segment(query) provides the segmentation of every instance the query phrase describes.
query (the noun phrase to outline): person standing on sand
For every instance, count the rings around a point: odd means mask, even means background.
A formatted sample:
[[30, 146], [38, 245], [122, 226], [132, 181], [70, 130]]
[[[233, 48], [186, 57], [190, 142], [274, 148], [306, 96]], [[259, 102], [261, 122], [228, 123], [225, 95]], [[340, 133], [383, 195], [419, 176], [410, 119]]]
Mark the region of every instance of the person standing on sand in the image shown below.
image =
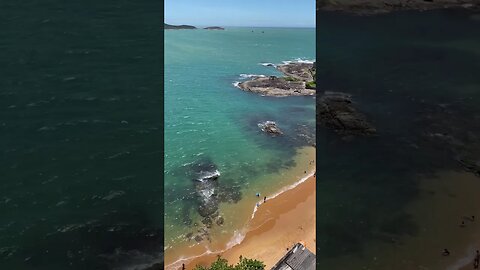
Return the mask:
[[476, 254], [474, 261], [474, 269], [478, 269], [479, 268], [479, 264], [480, 258], [479, 249], [478, 251], [477, 249]]
[[266, 195], [264, 198], [264, 204], [266, 201]]
[[182, 263], [182, 270], [185, 270], [185, 265], [186, 264]]

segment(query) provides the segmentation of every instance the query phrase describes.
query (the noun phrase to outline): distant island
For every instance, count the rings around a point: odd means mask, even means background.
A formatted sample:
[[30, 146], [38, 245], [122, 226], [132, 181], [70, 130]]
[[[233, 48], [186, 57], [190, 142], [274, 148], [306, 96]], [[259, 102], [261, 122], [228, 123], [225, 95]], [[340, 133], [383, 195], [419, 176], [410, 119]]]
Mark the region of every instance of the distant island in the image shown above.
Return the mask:
[[210, 27], [206, 27], [203, 29], [210, 30], [226, 30], [224, 28], [216, 26], [212, 26]]
[[188, 25], [171, 25], [164, 23], [164, 29], [171, 29], [175, 30], [186, 29], [198, 29], [194, 26]]
[[[198, 29], [197, 27], [190, 25], [172, 25], [165, 23], [164, 24], [164, 29], [169, 30], [174, 30], [191, 29]], [[211, 27], [206, 27], [202, 29], [209, 30], [225, 30], [224, 28], [217, 26], [209, 26]]]

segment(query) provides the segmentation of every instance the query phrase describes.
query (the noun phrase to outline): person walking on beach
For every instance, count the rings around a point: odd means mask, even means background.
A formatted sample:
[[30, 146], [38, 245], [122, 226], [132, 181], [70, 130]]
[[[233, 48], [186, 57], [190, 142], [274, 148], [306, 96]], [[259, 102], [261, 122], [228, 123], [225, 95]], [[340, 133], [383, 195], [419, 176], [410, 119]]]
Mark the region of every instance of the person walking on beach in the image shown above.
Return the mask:
[[182, 270], [185, 270], [185, 265], [186, 264], [182, 263]]
[[264, 198], [264, 204], [266, 201], [266, 195]]
[[476, 255], [474, 261], [474, 269], [478, 269], [479, 267], [480, 255], [479, 250], [476, 250]]

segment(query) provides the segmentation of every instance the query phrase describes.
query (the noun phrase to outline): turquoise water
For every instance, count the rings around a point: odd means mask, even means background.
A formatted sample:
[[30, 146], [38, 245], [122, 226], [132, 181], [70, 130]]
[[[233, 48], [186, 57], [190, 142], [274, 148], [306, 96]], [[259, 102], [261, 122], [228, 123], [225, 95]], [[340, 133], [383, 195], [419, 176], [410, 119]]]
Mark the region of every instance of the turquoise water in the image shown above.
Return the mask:
[[[218, 180], [218, 188], [225, 198], [220, 204], [224, 205], [233, 204], [254, 193], [262, 176], [276, 172], [279, 168], [292, 166], [296, 147], [308, 144], [297, 136], [297, 130], [303, 126], [314, 135], [314, 99], [310, 97], [278, 98], [263, 97], [242, 91], [234, 87], [234, 83], [242, 80], [241, 74], [281, 75], [273, 68], [261, 65], [261, 63], [271, 63], [280, 64], [284, 61], [299, 59], [308, 60], [315, 59], [315, 29], [247, 28], [229, 28], [224, 31], [189, 30], [173, 31], [165, 31], [165, 234], [165, 243], [167, 247], [173, 247], [186, 241], [184, 235], [193, 230], [194, 224], [199, 223], [200, 217], [197, 212], [198, 200], [195, 189], [195, 168], [208, 164], [217, 169], [222, 174]], [[284, 130], [285, 136], [273, 138], [262, 133], [256, 124], [268, 120], [273, 120]], [[223, 211], [227, 230], [239, 229], [229, 217], [235, 214]]]

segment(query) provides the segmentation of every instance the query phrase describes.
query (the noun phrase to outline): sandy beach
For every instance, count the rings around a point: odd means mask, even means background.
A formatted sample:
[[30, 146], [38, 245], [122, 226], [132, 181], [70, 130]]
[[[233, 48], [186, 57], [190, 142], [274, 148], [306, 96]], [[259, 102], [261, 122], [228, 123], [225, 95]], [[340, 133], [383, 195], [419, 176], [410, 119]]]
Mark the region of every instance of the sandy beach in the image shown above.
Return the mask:
[[311, 251], [315, 253], [315, 195], [316, 179], [312, 176], [304, 182], [272, 199], [267, 199], [266, 203], [260, 205], [254, 217], [249, 223], [247, 232], [243, 241], [239, 244], [220, 254], [212, 254], [203, 256], [195, 259], [186, 264], [186, 269], [192, 269], [197, 265], [208, 265], [215, 260], [217, 255], [221, 255], [224, 258], [228, 259], [230, 263], [235, 264], [238, 260], [240, 255], [247, 258], [257, 259], [263, 261], [266, 265], [266, 269], [270, 268], [287, 252], [287, 248], [291, 247], [296, 243], [300, 241], [304, 242]]

